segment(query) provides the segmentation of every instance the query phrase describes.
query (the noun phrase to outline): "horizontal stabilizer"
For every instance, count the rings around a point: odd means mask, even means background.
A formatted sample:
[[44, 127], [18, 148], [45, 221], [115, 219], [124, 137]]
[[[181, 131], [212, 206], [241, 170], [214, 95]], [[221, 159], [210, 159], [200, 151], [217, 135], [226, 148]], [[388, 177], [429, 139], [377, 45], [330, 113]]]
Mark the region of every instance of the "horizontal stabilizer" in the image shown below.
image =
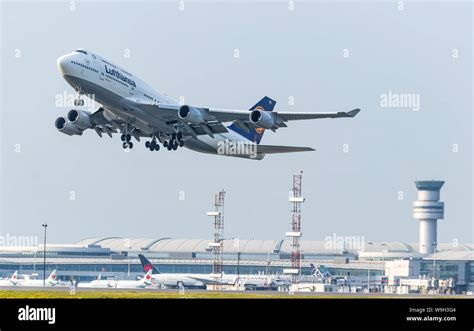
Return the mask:
[[267, 154], [289, 153], [296, 152], [314, 151], [316, 150], [310, 147], [300, 147], [288, 146], [266, 145], [258, 145], [257, 148], [258, 153]]

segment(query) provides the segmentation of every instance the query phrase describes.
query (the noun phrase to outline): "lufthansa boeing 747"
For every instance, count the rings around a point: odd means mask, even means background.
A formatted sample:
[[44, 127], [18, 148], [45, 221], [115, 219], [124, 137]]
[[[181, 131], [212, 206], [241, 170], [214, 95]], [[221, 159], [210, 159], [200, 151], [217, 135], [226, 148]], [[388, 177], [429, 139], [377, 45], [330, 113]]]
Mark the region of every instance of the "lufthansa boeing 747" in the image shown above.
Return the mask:
[[[146, 138], [145, 146], [151, 151], [158, 151], [161, 145], [169, 150], [176, 150], [180, 147], [185, 147], [198, 152], [262, 160], [266, 154], [315, 151], [309, 147], [276, 146], [259, 144], [266, 129], [274, 131], [282, 127], [287, 127], [287, 121], [326, 118], [355, 117], [360, 110], [356, 109], [346, 112], [319, 113], [303, 112], [283, 112], [273, 111], [276, 101], [266, 96], [248, 110], [231, 110], [200, 107], [185, 104], [181, 105], [148, 85], [144, 81], [98, 55], [82, 49], [73, 52], [60, 57], [57, 61], [58, 68], [64, 79], [74, 88], [78, 95], [74, 103], [79, 109], [71, 109], [65, 117], [56, 118], [55, 126], [59, 131], [68, 135], [82, 135], [85, 130], [92, 129], [101, 137], [104, 133], [112, 137], [112, 133], [120, 133], [123, 148], [133, 148], [132, 138], [138, 141], [142, 138]], [[93, 113], [80, 109], [84, 104], [84, 97], [89, 97], [102, 106]]]

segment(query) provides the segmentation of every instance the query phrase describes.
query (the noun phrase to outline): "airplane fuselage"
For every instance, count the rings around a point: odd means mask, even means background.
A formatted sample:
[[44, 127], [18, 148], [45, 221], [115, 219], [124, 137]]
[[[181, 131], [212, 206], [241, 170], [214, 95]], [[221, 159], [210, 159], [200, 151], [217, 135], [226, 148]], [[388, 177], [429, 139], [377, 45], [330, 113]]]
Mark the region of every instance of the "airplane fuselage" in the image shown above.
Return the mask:
[[[157, 134], [159, 139], [172, 134], [169, 123], [176, 121], [176, 117], [171, 115], [168, 119], [163, 113], [158, 117], [159, 107], [154, 111], [149, 111], [131, 106], [131, 101], [145, 102], [158, 105], [162, 104], [179, 106], [179, 103], [154, 89], [141, 79], [116, 65], [93, 53], [82, 50], [77, 50], [59, 58], [57, 62], [60, 71], [66, 81], [81, 95], [89, 97], [103, 106], [108, 116], [119, 118], [137, 128], [142, 132], [150, 136]], [[192, 150], [204, 153], [228, 155], [247, 158], [262, 159], [264, 155], [256, 153], [256, 144], [233, 130], [228, 130], [228, 132], [211, 135], [187, 136], [183, 138], [184, 146]]]

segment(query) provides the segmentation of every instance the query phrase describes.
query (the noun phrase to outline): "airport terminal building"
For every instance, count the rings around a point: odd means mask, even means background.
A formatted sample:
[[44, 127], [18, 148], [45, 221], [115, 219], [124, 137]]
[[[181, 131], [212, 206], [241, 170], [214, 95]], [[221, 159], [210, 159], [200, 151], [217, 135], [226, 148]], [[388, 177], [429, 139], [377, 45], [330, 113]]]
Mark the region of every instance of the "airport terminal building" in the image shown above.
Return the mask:
[[[214, 254], [209, 248], [210, 239], [173, 239], [169, 238], [133, 239], [111, 237], [107, 238], [89, 238], [81, 240], [75, 244], [47, 244], [46, 249], [46, 273], [57, 269], [59, 278], [65, 280], [74, 279], [80, 281], [93, 280], [100, 272], [104, 278], [133, 279], [143, 273], [137, 254], [142, 254], [149, 258], [162, 273], [197, 273], [208, 274], [212, 272]], [[428, 255], [420, 255], [418, 244], [410, 244], [399, 242], [375, 243], [367, 243], [358, 249], [340, 247], [330, 248], [327, 241], [317, 241], [301, 240], [301, 274], [310, 275], [310, 264], [325, 265], [334, 276], [379, 276], [384, 275], [393, 279], [406, 277], [417, 278], [428, 278], [433, 277], [441, 279], [454, 278], [457, 292], [474, 290], [474, 244], [438, 244], [436, 252]], [[231, 239], [223, 241], [223, 271], [228, 274], [282, 274], [284, 268], [289, 268], [292, 249], [290, 240], [255, 240]], [[43, 277], [43, 244], [35, 246], [0, 246], [0, 275], [5, 278], [18, 269], [21, 274], [36, 274]]]

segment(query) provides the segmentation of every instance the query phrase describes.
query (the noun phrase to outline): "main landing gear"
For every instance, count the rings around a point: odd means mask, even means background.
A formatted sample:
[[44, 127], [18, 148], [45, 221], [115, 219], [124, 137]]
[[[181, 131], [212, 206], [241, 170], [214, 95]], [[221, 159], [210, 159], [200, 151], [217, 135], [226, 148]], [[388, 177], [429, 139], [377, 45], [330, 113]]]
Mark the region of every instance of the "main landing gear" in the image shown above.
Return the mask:
[[160, 146], [158, 142], [157, 144], [156, 136], [153, 136], [152, 140], [150, 141], [146, 141], [145, 143], [145, 147], [149, 149], [151, 151], [158, 151], [160, 150]]
[[121, 137], [122, 142], [123, 140], [123, 145], [122, 145], [124, 149], [130, 148], [131, 150], [133, 147], [133, 142], [131, 142], [131, 135], [129, 134], [122, 134]]
[[177, 150], [178, 147], [182, 147], [184, 146], [184, 142], [182, 139], [182, 133], [180, 132], [176, 133], [173, 133], [170, 140], [163, 143], [163, 146], [167, 148], [169, 151], [174, 150], [174, 151]]
[[131, 149], [133, 148], [133, 144], [131, 141], [132, 136], [131, 136], [128, 123], [126, 124], [125, 125], [125, 133], [121, 135], [121, 140], [123, 141], [123, 145], [122, 145], [124, 149], [128, 149], [127, 148]]
[[[180, 147], [184, 147], [184, 142], [183, 138], [182, 133], [178, 132], [179, 133], [175, 133], [171, 134], [170, 140], [167, 140], [163, 141], [163, 147], [170, 151], [173, 150], [177, 150], [179, 146]], [[153, 136], [151, 141], [149, 141], [145, 142], [145, 147], [149, 149], [151, 151], [158, 151], [160, 148], [159, 142], [157, 142], [157, 140], [156, 136]]]

